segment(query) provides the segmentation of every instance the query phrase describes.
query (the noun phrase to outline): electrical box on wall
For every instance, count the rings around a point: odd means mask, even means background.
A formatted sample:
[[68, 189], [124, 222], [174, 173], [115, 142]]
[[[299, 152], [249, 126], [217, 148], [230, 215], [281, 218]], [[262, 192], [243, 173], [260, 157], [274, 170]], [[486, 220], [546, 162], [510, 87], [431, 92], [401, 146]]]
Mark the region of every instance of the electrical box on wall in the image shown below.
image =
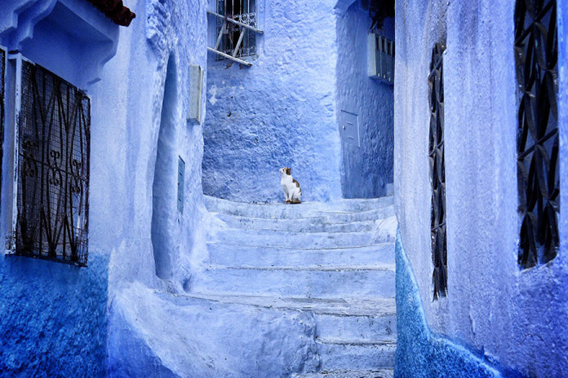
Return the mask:
[[189, 82], [190, 88], [189, 95], [189, 119], [197, 121], [199, 123], [201, 123], [201, 103], [203, 84], [203, 80], [204, 72], [201, 66], [195, 65], [189, 65]]
[[395, 59], [394, 42], [386, 38], [375, 33], [370, 33], [368, 36], [368, 76], [387, 84], [394, 84], [394, 75]]
[[360, 147], [360, 133], [358, 121], [358, 115], [353, 113], [342, 110], [341, 112], [340, 127], [340, 132], [343, 142], [350, 145]]

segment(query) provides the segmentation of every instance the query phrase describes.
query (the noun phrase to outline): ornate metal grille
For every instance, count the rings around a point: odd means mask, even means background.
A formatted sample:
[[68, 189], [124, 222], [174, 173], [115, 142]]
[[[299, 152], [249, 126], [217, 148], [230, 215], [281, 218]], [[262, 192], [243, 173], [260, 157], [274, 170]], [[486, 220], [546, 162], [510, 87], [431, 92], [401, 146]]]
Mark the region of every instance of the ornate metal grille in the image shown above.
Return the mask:
[[[242, 34], [242, 41], [236, 53], [235, 58], [256, 55], [256, 33], [252, 32], [244, 27], [228, 22], [224, 23], [223, 19], [217, 18], [217, 36], [220, 32], [224, 24], [223, 36], [218, 50], [232, 56]], [[217, 13], [226, 17], [231, 18], [242, 23], [257, 28], [256, 0], [217, 0]], [[217, 60], [225, 59], [222, 56], [218, 55]]]
[[443, 53], [445, 49], [444, 45], [437, 43], [433, 49], [428, 80], [429, 86], [429, 97], [430, 109], [429, 148], [430, 178], [432, 187], [431, 212], [431, 241], [432, 257], [434, 268], [433, 275], [434, 299], [447, 294], [447, 254], [446, 231], [446, 198], [444, 142], [444, 97], [443, 74]]
[[15, 241], [17, 254], [49, 259], [83, 266], [87, 265], [88, 233], [89, 157], [90, 141], [90, 101], [86, 94], [42, 67], [23, 61], [22, 72], [22, 105], [18, 135], [19, 164], [17, 168], [18, 178], [17, 218]]
[[517, 77], [520, 93], [517, 136], [519, 210], [521, 218], [520, 241], [518, 261], [521, 267], [528, 268], [552, 260], [557, 254], [559, 245], [558, 216], [560, 210], [559, 161], [558, 109], [557, 105], [558, 83], [557, 63], [558, 57], [558, 47], [556, 23], [556, 0], [517, 0], [515, 14], [515, 48]]

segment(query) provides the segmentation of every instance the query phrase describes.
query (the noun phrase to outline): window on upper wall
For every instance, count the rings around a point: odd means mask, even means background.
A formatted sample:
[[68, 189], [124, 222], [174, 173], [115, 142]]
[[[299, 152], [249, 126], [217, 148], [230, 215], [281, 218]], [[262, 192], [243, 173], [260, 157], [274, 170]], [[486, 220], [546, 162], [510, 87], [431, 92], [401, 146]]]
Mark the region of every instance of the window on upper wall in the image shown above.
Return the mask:
[[21, 94], [19, 100], [14, 101], [16, 107], [13, 111], [18, 117], [13, 116], [14, 130], [14, 202], [11, 228], [10, 249], [14, 254], [63, 262], [86, 267], [88, 250], [88, 206], [89, 184], [90, 120], [90, 99], [84, 92], [42, 67], [27, 61], [18, 54], [9, 60], [16, 73], [16, 89], [11, 95]]
[[558, 109], [558, 40], [556, 24], [556, 0], [517, 0], [515, 12], [515, 51], [519, 97], [517, 140], [517, 152], [519, 207], [521, 225], [518, 263], [523, 268], [529, 268], [541, 263], [545, 263], [555, 258], [558, 252], [559, 244], [558, 217], [560, 208], [559, 160]]
[[444, 96], [443, 73], [443, 58], [445, 47], [442, 43], [437, 43], [432, 50], [432, 57], [428, 79], [429, 89], [430, 118], [429, 133], [429, 150], [430, 178], [432, 191], [431, 204], [431, 244], [433, 267], [433, 283], [434, 299], [447, 295], [447, 262], [446, 219], [446, 194], [445, 171], [444, 132]]
[[[217, 19], [217, 30], [220, 31], [224, 24], [225, 28], [221, 41], [220, 50], [226, 53], [232, 53], [236, 50], [236, 57], [241, 57], [255, 55], [256, 51], [256, 34], [245, 28], [237, 24], [230, 23], [226, 24], [221, 19]], [[217, 13], [249, 26], [257, 27], [257, 17], [255, 0], [217, 0]], [[239, 45], [239, 39], [242, 39], [240, 46]], [[223, 57], [217, 57], [220, 59]]]
[[256, 55], [256, 44], [257, 34], [263, 34], [263, 32], [257, 28], [258, 22], [256, 0], [216, 0], [216, 12], [207, 12], [215, 17], [217, 37], [214, 48], [208, 48], [208, 50], [217, 54], [217, 60], [228, 59], [232, 60], [247, 66], [251, 66], [251, 63], [240, 58]]
[[375, 33], [369, 33], [367, 38], [368, 58], [368, 73], [369, 77], [387, 84], [393, 84], [394, 82], [395, 54], [394, 43], [395, 42]]

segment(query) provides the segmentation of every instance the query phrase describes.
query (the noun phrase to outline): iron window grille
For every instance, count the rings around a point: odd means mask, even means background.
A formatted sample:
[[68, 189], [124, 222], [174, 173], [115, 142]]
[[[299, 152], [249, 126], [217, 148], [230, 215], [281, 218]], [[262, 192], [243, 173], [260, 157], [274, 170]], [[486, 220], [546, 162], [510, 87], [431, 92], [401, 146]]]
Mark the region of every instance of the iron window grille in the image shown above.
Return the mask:
[[556, 24], [556, 0], [517, 0], [515, 12], [515, 51], [517, 74], [520, 98], [518, 112], [517, 143], [518, 188], [520, 221], [520, 241], [518, 257], [518, 263], [524, 269], [532, 267], [539, 263], [547, 263], [557, 256], [559, 245], [558, 216], [560, 209], [558, 109], [558, 73], [557, 69], [558, 53], [558, 40]]
[[217, 54], [217, 60], [228, 59], [237, 62], [246, 66], [251, 66], [252, 64], [240, 58], [248, 56], [254, 56], [256, 53], [256, 34], [263, 34], [263, 31], [257, 28], [257, 23], [256, 0], [216, 0], [216, 12], [207, 11], [209, 14], [216, 17], [216, 28], [218, 36], [214, 48], [208, 47], [208, 50]]
[[[252, 56], [256, 54], [256, 34], [238, 24], [226, 23], [221, 19], [217, 17], [217, 33], [220, 33], [224, 24], [225, 26], [219, 50], [227, 54], [231, 54], [236, 50], [236, 57]], [[217, 0], [217, 14], [231, 18], [243, 24], [256, 28], [257, 26], [257, 17], [255, 0]], [[237, 45], [242, 34], [242, 42], [240, 46]], [[221, 55], [217, 55], [217, 60], [223, 59]]]
[[88, 255], [88, 214], [90, 134], [90, 100], [84, 92], [42, 67], [22, 60], [21, 65], [21, 107], [16, 127], [15, 162], [17, 197], [15, 211], [14, 241], [11, 246], [15, 254], [69, 263], [86, 267]]
[[429, 89], [430, 118], [429, 135], [429, 151], [430, 177], [432, 189], [431, 206], [431, 241], [432, 259], [434, 267], [433, 274], [434, 299], [447, 295], [447, 266], [446, 199], [445, 166], [444, 137], [444, 96], [443, 73], [443, 55], [446, 47], [442, 44], [437, 43], [432, 50], [432, 57], [428, 79]]

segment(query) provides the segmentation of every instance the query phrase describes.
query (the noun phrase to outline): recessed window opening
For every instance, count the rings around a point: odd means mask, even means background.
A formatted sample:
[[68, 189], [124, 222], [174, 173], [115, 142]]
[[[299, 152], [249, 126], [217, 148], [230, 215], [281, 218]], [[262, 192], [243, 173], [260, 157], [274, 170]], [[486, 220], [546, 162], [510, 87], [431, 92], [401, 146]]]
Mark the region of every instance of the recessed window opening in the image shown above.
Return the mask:
[[21, 107], [16, 127], [15, 165], [17, 181], [17, 198], [13, 249], [16, 254], [85, 266], [87, 262], [88, 241], [90, 126], [90, 100], [84, 92], [39, 65], [21, 60]]
[[432, 187], [431, 208], [431, 240], [432, 260], [434, 268], [433, 273], [434, 299], [447, 295], [447, 260], [446, 203], [445, 165], [444, 132], [444, 96], [443, 73], [443, 55], [446, 47], [438, 42], [433, 49], [428, 80], [430, 96], [430, 109], [431, 113], [429, 135], [429, 149], [430, 179]]
[[519, 211], [521, 224], [518, 263], [524, 269], [549, 262], [556, 257], [559, 247], [559, 236], [558, 221], [560, 206], [558, 107], [558, 40], [556, 22], [557, 1], [553, 0], [526, 1], [517, 0], [515, 12], [515, 51], [518, 85], [520, 97], [518, 112], [517, 141], [517, 152]]
[[157, 277], [164, 279], [172, 279], [175, 261], [174, 232], [176, 228], [178, 193], [178, 156], [176, 152], [176, 130], [178, 98], [177, 91], [177, 79], [175, 59], [172, 55], [168, 61], [166, 78], [164, 88], [164, 93], [157, 147], [157, 153], [153, 183], [151, 236]]
[[[221, 18], [217, 18], [217, 34], [222, 33], [220, 44], [218, 49], [222, 52], [238, 58], [239, 57], [251, 56], [256, 54], [256, 33], [240, 25], [230, 22], [226, 22]], [[256, 28], [257, 24], [256, 0], [217, 0], [217, 13], [246, 25]], [[222, 55], [217, 55], [217, 60], [225, 59]]]

